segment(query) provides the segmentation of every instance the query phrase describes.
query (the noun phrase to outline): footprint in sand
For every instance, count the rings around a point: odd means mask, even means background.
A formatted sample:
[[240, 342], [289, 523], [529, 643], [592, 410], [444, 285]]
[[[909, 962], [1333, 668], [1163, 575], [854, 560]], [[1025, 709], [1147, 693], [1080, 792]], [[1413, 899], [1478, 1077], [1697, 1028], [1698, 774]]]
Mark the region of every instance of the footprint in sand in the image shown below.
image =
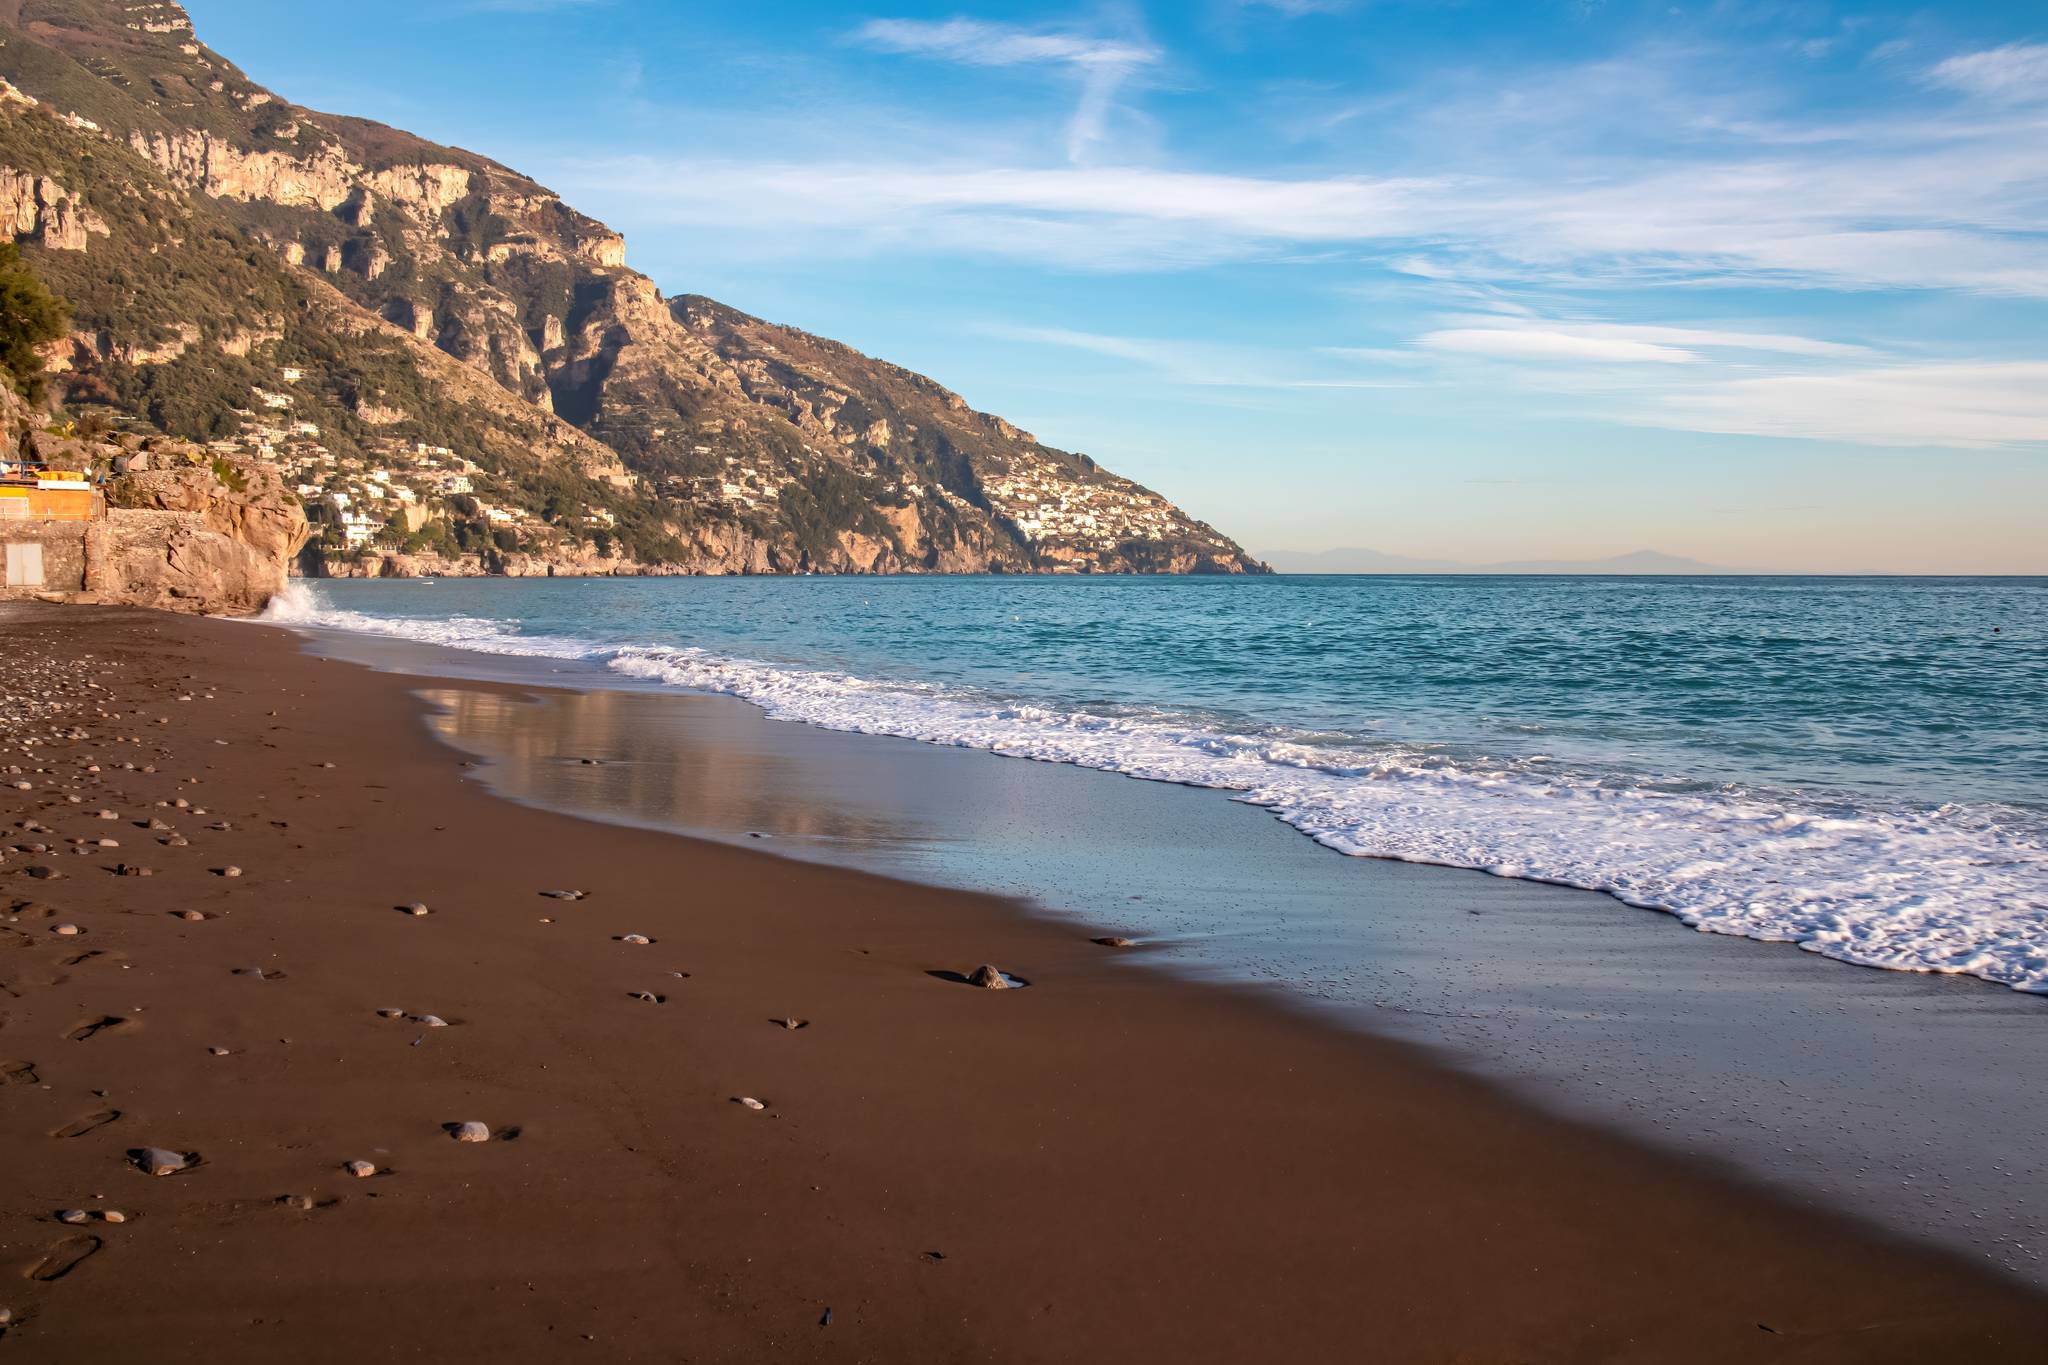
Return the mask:
[[24, 1272], [25, 1278], [45, 1283], [61, 1279], [103, 1246], [103, 1240], [97, 1236], [81, 1235], [66, 1238], [54, 1244], [43, 1253], [42, 1257]]
[[131, 1022], [122, 1016], [107, 1015], [82, 1022], [69, 1031], [64, 1036], [68, 1041], [83, 1042], [92, 1039], [102, 1033], [120, 1029]]
[[113, 1122], [121, 1117], [121, 1110], [108, 1108], [84, 1115], [65, 1124], [49, 1133], [52, 1138], [67, 1139], [81, 1136]]

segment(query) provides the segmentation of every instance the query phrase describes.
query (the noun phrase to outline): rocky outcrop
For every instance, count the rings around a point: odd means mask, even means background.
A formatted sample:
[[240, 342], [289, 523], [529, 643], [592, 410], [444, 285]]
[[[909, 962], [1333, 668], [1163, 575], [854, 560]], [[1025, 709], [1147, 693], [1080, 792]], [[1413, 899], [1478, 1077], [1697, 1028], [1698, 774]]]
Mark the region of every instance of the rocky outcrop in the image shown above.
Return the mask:
[[46, 524], [41, 531], [67, 537], [84, 566], [68, 590], [81, 590], [91, 600], [209, 614], [249, 614], [260, 611], [285, 585], [288, 567], [307, 539], [308, 527], [302, 507], [268, 466], [255, 462], [232, 462], [182, 443], [125, 438], [113, 443], [48, 429], [47, 418], [0, 385], [0, 452], [104, 478], [105, 513], [91, 521]]
[[33, 242], [53, 251], [86, 251], [91, 235], [109, 236], [108, 224], [84, 205], [81, 199], [55, 179], [0, 167], [0, 231], [8, 231], [16, 242]]
[[138, 470], [135, 456], [122, 457], [130, 469], [109, 480], [105, 574], [93, 587], [102, 599], [136, 605], [210, 614], [250, 614], [261, 610], [285, 586], [289, 568], [310, 533], [302, 507], [268, 468], [257, 464], [233, 464], [188, 453], [145, 452]]

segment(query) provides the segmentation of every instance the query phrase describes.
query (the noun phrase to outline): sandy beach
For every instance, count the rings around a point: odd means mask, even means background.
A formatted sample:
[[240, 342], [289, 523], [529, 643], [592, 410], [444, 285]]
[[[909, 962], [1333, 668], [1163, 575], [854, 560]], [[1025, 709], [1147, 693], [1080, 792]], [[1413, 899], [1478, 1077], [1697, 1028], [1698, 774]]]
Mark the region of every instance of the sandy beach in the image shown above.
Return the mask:
[[[420, 681], [311, 657], [282, 629], [126, 611], [21, 607], [0, 618], [5, 921], [0, 924], [0, 1122], [14, 1172], [0, 1201], [9, 1318], [0, 1350], [47, 1362], [428, 1359], [1051, 1361], [1098, 1358], [1430, 1362], [2035, 1360], [2048, 1301], [1948, 1258], [1523, 1106], [1399, 1043], [1325, 1029], [1256, 993], [1133, 970], [1089, 934], [997, 899], [540, 811], [490, 796], [428, 731]], [[1023, 990], [977, 991], [957, 978], [988, 962], [1030, 984]], [[491, 1141], [455, 1141], [463, 1123], [483, 1124]]]

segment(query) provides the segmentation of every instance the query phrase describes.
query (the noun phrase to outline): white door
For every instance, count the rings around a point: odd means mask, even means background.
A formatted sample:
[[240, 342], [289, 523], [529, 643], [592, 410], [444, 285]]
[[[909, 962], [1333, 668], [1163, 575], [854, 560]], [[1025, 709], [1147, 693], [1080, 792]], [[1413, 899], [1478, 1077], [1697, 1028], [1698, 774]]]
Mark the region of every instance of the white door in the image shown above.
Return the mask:
[[44, 583], [42, 545], [38, 543], [17, 543], [7, 543], [5, 550], [5, 585], [11, 587], [41, 587]]

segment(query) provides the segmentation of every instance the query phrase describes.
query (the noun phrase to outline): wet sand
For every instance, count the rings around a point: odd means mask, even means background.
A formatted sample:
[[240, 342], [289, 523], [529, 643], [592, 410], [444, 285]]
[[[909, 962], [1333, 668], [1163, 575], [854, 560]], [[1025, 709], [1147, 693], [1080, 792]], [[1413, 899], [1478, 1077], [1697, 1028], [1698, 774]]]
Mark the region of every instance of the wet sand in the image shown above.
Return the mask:
[[[1133, 970], [1074, 926], [998, 900], [530, 809], [491, 797], [427, 731], [415, 681], [310, 658], [278, 630], [121, 612], [48, 609], [0, 616], [6, 730], [0, 808], [8, 822], [0, 967], [0, 1136], [11, 1159], [0, 1211], [8, 1349], [39, 1361], [353, 1360], [476, 1355], [510, 1360], [1883, 1361], [2038, 1359], [2048, 1302], [1951, 1260], [1520, 1105], [1402, 1045], [1323, 1028], [1248, 991]], [[982, 992], [945, 978], [988, 961], [1032, 983], [1023, 991]], [[153, 1179], [124, 1155], [147, 1146], [200, 1155], [192, 1169]], [[495, 1130], [490, 1143], [453, 1142], [442, 1126], [471, 1119]], [[125, 1222], [58, 1223], [61, 1209], [121, 1211]]]
[[1693, 1159], [1714, 1159], [1797, 1200], [1839, 1210], [2048, 1287], [2048, 1152], [2030, 1138], [2048, 1127], [2048, 1088], [2011, 1081], [2037, 1072], [2048, 1000], [1967, 977], [1863, 969], [1781, 944], [1696, 932], [1669, 915], [1629, 908], [1605, 894], [1447, 868], [1338, 856], [1262, 810], [1214, 792], [961, 748], [784, 723], [737, 699], [634, 684], [591, 664], [488, 656], [368, 637], [315, 632], [314, 648], [430, 679], [461, 671], [482, 680], [546, 684], [528, 695], [427, 683], [434, 732], [483, 763], [477, 776], [498, 794], [553, 810], [706, 837], [920, 881], [1008, 894], [1077, 924], [1112, 923], [1145, 943], [1126, 963], [1266, 988], [1331, 1024], [1424, 1043], [1433, 1059], [1507, 1086], [1518, 1098]]

